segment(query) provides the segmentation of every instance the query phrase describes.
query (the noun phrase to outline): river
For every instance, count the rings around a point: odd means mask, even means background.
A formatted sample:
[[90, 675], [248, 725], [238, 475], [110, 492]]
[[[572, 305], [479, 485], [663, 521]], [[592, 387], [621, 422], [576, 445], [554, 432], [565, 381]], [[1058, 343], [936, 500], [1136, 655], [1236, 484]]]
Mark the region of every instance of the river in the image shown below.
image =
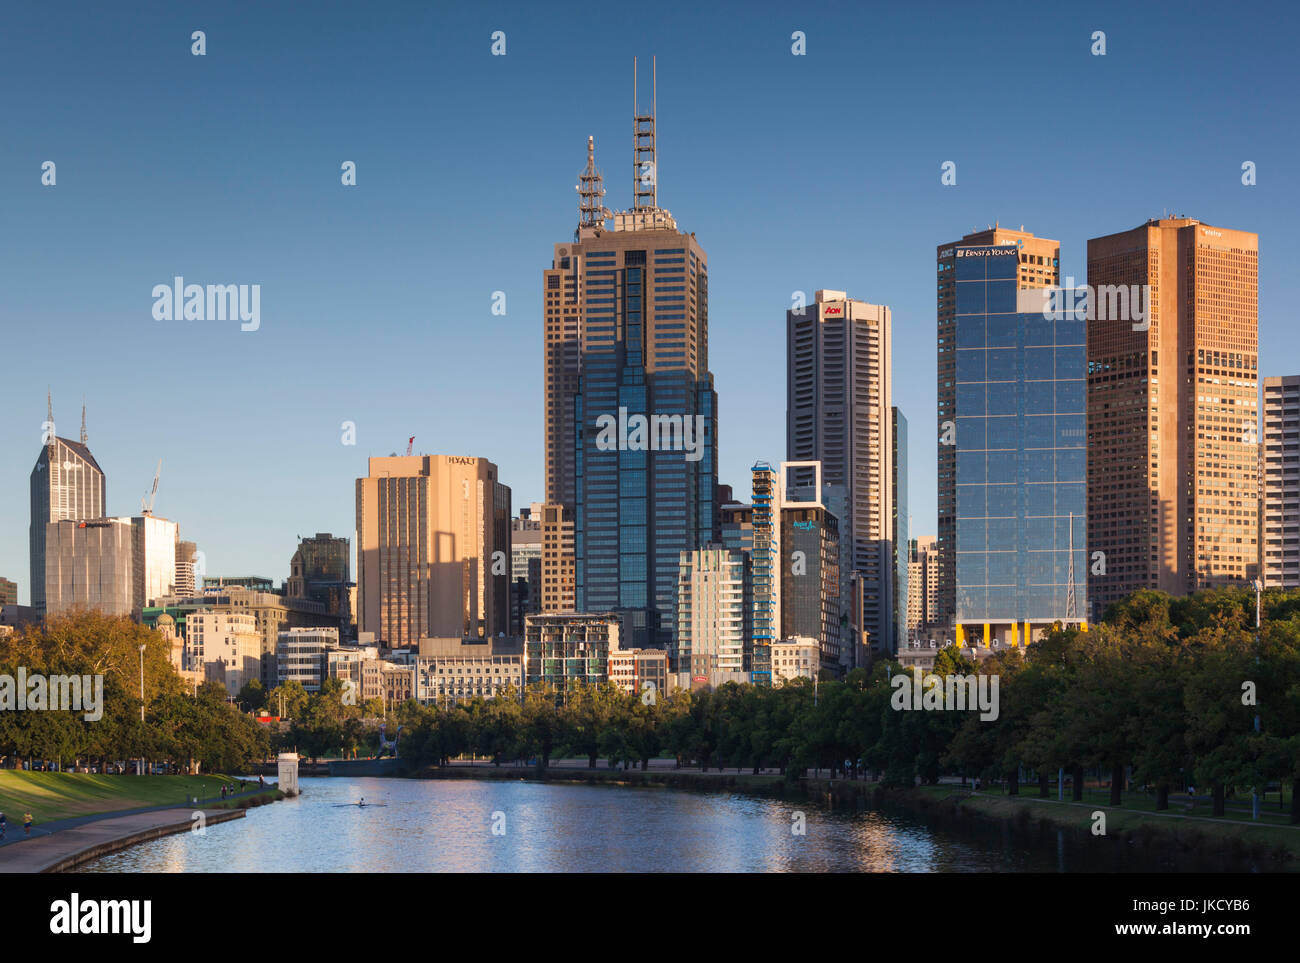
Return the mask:
[[[998, 831], [952, 833], [930, 827], [909, 815], [868, 810], [832, 811], [814, 804], [737, 794], [693, 792], [673, 789], [489, 780], [424, 780], [303, 777], [303, 796], [250, 810], [246, 818], [141, 844], [86, 864], [84, 872], [621, 872], [887, 871], [891, 872], [1056, 871], [1066, 868], [1065, 847], [1029, 847]], [[805, 833], [797, 834], [799, 813], [803, 814]]]

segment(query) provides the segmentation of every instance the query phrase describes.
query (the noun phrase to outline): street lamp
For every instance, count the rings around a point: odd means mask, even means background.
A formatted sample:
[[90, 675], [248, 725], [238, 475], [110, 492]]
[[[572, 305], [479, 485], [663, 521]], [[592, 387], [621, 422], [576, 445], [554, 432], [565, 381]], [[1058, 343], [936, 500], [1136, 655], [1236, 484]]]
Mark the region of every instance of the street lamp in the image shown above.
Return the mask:
[[[140, 713], [141, 722], [144, 723], [145, 719], [144, 698], [145, 700], [144, 689], [143, 656], [147, 645], [143, 643], [139, 647], [140, 673], [140, 698], [141, 702]], [[143, 774], [145, 761], [142, 755], [140, 762], [140, 773]]]
[[[1258, 667], [1259, 661], [1260, 630], [1261, 618], [1261, 597], [1263, 585], [1261, 579], [1254, 579], [1254, 584], [1256, 599], [1255, 640], [1255, 663]], [[1253, 772], [1252, 801], [1252, 820], [1258, 821], [1260, 813], [1260, 805], [1258, 781], [1257, 774]], [[1257, 735], [1262, 727], [1258, 710], [1258, 700], [1256, 699], [1257, 710], [1254, 719], [1254, 730]]]

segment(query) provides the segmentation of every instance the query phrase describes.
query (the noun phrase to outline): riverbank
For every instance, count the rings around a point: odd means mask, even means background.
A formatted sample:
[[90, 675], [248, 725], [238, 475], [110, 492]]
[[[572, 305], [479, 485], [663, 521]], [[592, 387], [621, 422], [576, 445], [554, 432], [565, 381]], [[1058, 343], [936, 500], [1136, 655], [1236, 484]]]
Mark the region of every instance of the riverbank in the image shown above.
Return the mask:
[[[1099, 848], [1107, 847], [1106, 858], [1119, 870], [1131, 862], [1178, 871], [1237, 872], [1244, 871], [1300, 871], [1300, 828], [1220, 818], [1145, 811], [1090, 802], [1077, 803], [1024, 795], [1010, 796], [999, 793], [977, 792], [967, 787], [942, 785], [889, 790], [866, 783], [860, 793], [846, 793], [840, 785], [832, 787], [824, 781], [808, 786], [812, 793], [831, 802], [864, 801], [876, 808], [899, 807], [923, 816], [932, 824], [947, 828], [975, 822], [1005, 826], [1018, 840], [1047, 842], [1060, 837]], [[1104, 834], [1095, 831], [1101, 824], [1096, 814], [1104, 814]]]
[[89, 861], [131, 846], [167, 835], [196, 830], [195, 812], [202, 814], [204, 832], [209, 826], [246, 816], [246, 807], [233, 809], [206, 809], [193, 812], [183, 809], [173, 809], [104, 818], [0, 849], [0, 873], [47, 873], [71, 871]]

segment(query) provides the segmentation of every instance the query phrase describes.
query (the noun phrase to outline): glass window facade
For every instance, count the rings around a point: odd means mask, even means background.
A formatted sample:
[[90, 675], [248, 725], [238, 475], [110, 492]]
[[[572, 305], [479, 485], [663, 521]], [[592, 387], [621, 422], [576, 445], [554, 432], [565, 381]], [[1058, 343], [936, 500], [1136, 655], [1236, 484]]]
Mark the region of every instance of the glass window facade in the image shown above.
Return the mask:
[[[1086, 465], [1084, 321], [1066, 314], [1053, 318], [1044, 315], [1041, 291], [1018, 301], [1017, 247], [958, 247], [955, 261], [956, 291], [956, 614], [958, 622], [1043, 622], [1085, 619], [1086, 549], [1085, 541]], [[1071, 544], [1073, 548], [1074, 608], [1070, 610]]]

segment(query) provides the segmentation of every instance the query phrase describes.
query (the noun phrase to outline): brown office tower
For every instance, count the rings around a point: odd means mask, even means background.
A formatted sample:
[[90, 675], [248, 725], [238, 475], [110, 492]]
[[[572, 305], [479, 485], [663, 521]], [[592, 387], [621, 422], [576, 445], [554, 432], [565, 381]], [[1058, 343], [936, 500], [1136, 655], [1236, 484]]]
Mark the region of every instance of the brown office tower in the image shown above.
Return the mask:
[[422, 638], [486, 639], [509, 631], [509, 609], [511, 489], [499, 483], [497, 466], [483, 458], [421, 455], [369, 458], [368, 477], [356, 481], [356, 530], [358, 599], [357, 628], [390, 647], [416, 646]]
[[1059, 285], [1059, 241], [1035, 237], [1030, 231], [1005, 229], [996, 225], [986, 230], [972, 232], [959, 240], [940, 245], [937, 250], [937, 491], [938, 496], [937, 533], [934, 549], [938, 568], [938, 585], [932, 617], [936, 627], [953, 627], [956, 611], [956, 561], [954, 551], [956, 536], [956, 462], [955, 433], [956, 391], [956, 294], [955, 271], [957, 247], [1016, 245], [1019, 249], [1019, 290]]
[[585, 171], [579, 175], [579, 220], [573, 240], [555, 245], [551, 266], [544, 271], [544, 379], [545, 505], [561, 509], [572, 536], [558, 537], [561, 553], [548, 559], [544, 524], [543, 591], [573, 578], [573, 607], [582, 612], [624, 612], [627, 644], [634, 647], [668, 647], [675, 627], [675, 601], [680, 555], [716, 541], [717, 400], [708, 366], [707, 261], [694, 235], [680, 231], [671, 213], [658, 205], [654, 105], [647, 114], [634, 105], [634, 206], [623, 212], [608, 211], [590, 137]]
[[1258, 393], [1257, 234], [1208, 226], [1192, 218], [1153, 219], [1136, 229], [1088, 241], [1088, 521], [1089, 591], [1096, 615], [1137, 589], [1150, 588], [1180, 595], [1215, 586], [1250, 581], [1258, 572]]

